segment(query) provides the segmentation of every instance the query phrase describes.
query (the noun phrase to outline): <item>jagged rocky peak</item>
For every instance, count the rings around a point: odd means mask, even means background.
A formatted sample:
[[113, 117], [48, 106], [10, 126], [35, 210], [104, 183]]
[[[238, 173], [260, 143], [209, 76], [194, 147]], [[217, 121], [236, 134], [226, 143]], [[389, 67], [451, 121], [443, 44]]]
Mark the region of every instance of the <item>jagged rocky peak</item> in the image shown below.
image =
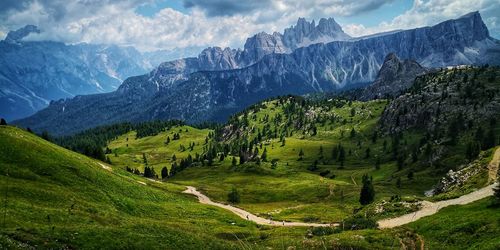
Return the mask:
[[200, 68], [204, 70], [218, 70], [231, 69], [239, 67], [239, 63], [236, 61], [237, 55], [241, 51], [233, 49], [227, 47], [223, 49], [219, 47], [210, 47], [205, 49], [198, 55], [198, 59], [200, 62]]
[[252, 56], [253, 58], [258, 59], [262, 58], [264, 55], [272, 53], [288, 53], [292, 51], [284, 45], [282, 39], [282, 34], [275, 32], [273, 34], [269, 34], [264, 32], [261, 32], [251, 37], [246, 40], [244, 47], [244, 51]]
[[27, 25], [15, 31], [10, 31], [7, 36], [6, 35], [5, 41], [10, 42], [17, 42], [21, 40], [27, 36], [32, 33], [40, 33], [40, 31], [37, 26], [33, 25]]
[[284, 43], [292, 49], [309, 45], [309, 44], [322, 42], [325, 43], [333, 41], [342, 40], [347, 40], [352, 38], [344, 32], [339, 24], [332, 18], [321, 18], [316, 26], [314, 19], [312, 22], [307, 22], [305, 18], [299, 18], [296, 25], [289, 28], [285, 29], [283, 36]]

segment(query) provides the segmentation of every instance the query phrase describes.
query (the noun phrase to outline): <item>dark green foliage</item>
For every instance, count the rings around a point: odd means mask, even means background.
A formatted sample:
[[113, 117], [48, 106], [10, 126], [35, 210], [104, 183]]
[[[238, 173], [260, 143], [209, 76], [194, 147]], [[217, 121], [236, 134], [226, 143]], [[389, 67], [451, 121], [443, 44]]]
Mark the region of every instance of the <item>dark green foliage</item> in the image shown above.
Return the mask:
[[261, 160], [265, 162], [267, 161], [267, 150], [265, 147], [264, 150], [261, 156]]
[[413, 170], [410, 170], [408, 173], [407, 177], [409, 180], [413, 180], [414, 176], [414, 174]]
[[467, 145], [466, 152], [466, 156], [469, 161], [471, 161], [478, 157], [479, 154], [481, 149], [480, 144], [476, 141], [470, 141]]
[[339, 145], [339, 149], [338, 160], [339, 161], [341, 166], [344, 166], [344, 162], [346, 157], [345, 154], [345, 150], [343, 146]]
[[108, 142], [130, 131], [135, 130], [137, 133], [137, 138], [156, 135], [158, 133], [166, 130], [166, 128], [184, 124], [179, 121], [150, 121], [152, 122], [147, 122], [135, 124], [129, 123], [120, 123], [111, 125], [101, 126], [78, 133], [74, 135], [55, 138], [54, 142], [59, 145], [69, 149], [100, 160], [105, 161], [105, 157], [103, 149], [105, 148]]
[[228, 202], [233, 203], [239, 203], [240, 201], [240, 196], [238, 190], [237, 191], [236, 187], [232, 187], [231, 191], [228, 194]]
[[157, 178], [157, 176], [153, 167], [145, 166], [144, 171], [144, 177], [149, 178]]
[[359, 201], [361, 205], [367, 205], [373, 202], [375, 197], [375, 191], [373, 185], [373, 179], [367, 175], [366, 174], [362, 176], [362, 182], [363, 184], [362, 188], [360, 192], [360, 196]]
[[0, 121], [0, 125], [7, 125], [7, 123], [5, 119], [3, 118], [1, 118]]
[[[50, 141], [52, 141], [52, 137], [47, 131], [43, 131], [41, 135], [39, 136], [45, 140]], [[102, 159], [100, 160], [104, 160], [106, 159]]]
[[162, 179], [164, 179], [168, 177], [168, 171], [167, 167], [163, 167], [161, 171], [161, 175]]
[[324, 236], [333, 234], [342, 232], [340, 227], [313, 227], [311, 230], [311, 234], [315, 236]]
[[360, 215], [355, 215], [357, 216], [350, 217], [343, 221], [343, 226], [344, 230], [352, 230], [371, 229], [376, 228], [378, 227], [377, 223], [374, 219], [368, 218], [365, 217]]
[[498, 186], [494, 188], [494, 196], [497, 202], [500, 203], [500, 186]]
[[310, 165], [307, 169], [310, 171], [316, 171], [318, 168], [318, 160], [315, 160], [312, 165]]

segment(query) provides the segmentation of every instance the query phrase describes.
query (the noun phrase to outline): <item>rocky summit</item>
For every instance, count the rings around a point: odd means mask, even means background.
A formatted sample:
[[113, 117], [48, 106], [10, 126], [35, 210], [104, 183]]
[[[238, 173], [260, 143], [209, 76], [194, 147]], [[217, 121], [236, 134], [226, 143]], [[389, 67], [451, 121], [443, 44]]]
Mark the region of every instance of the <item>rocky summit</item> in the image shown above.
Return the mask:
[[[388, 54], [392, 53], [402, 60], [410, 59], [425, 67], [434, 68], [465, 64], [499, 64], [499, 42], [489, 36], [489, 32], [477, 11], [459, 18], [446, 21], [433, 26], [394, 32], [369, 37], [324, 43], [318, 43], [296, 49], [289, 53], [256, 53], [250, 57], [248, 45], [245, 51], [226, 49], [210, 48], [202, 52], [198, 58], [188, 58], [164, 63], [148, 74], [127, 79], [117, 91], [107, 94], [84, 96], [54, 102], [47, 108], [28, 118], [17, 121], [16, 123], [39, 131], [46, 130], [60, 134], [70, 133], [94, 126], [122, 121], [141, 121], [159, 119], [181, 119], [189, 122], [220, 121], [249, 105], [266, 98], [280, 95], [335, 91], [340, 89], [353, 88], [368, 85], [375, 80]], [[300, 20], [294, 28], [309, 34], [316, 34], [320, 31], [309, 32], [312, 27]], [[324, 30], [342, 30], [334, 25], [321, 24], [324, 20], [314, 28]], [[401, 68], [416, 73], [412, 68], [416, 63], [404, 62]], [[276, 39], [267, 45], [280, 44], [280, 51], [285, 50], [287, 44]], [[402, 88], [407, 87], [407, 83], [399, 82]]]

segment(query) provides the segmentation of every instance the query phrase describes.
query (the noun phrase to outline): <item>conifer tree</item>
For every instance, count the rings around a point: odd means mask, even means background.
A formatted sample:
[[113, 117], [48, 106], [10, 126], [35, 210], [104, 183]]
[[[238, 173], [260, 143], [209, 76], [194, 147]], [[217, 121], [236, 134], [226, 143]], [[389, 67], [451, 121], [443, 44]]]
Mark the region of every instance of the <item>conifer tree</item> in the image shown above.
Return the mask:
[[161, 171], [161, 175], [162, 179], [164, 179], [168, 177], [168, 171], [167, 167], [163, 167]]
[[361, 205], [367, 205], [373, 202], [375, 197], [375, 191], [373, 185], [373, 179], [367, 175], [366, 174], [362, 176], [362, 182], [363, 184], [362, 188], [360, 192], [360, 196], [359, 201]]
[[264, 148], [264, 150], [261, 156], [261, 160], [264, 162], [268, 161], [267, 160], [267, 148]]
[[3, 118], [1, 118], [0, 121], [0, 125], [7, 125], [7, 123], [5, 119]]
[[240, 196], [238, 191], [234, 185], [228, 195], [228, 202], [233, 203], [239, 203], [240, 201]]

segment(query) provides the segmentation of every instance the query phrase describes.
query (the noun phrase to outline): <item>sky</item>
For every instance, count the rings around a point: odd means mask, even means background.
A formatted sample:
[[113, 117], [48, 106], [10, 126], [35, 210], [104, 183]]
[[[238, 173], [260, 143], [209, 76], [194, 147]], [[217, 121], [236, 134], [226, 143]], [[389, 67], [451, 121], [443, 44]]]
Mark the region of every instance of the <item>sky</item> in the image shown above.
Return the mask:
[[500, 38], [500, 0], [319, 0], [142, 0], [0, 0], [0, 39], [4, 38], [10, 30], [14, 30], [29, 24], [35, 24], [43, 31], [39, 34], [33, 34], [25, 39], [32, 40], [49, 40], [75, 44], [79, 42], [133, 46], [142, 51], [213, 46], [241, 48], [247, 37], [262, 31], [270, 33], [276, 31], [281, 32], [286, 28], [294, 25], [299, 17], [303, 17], [310, 21], [325, 17], [333, 17], [343, 28], [345, 32], [354, 37], [398, 29], [406, 29], [432, 25], [448, 19], [456, 18], [473, 11], [480, 11], [483, 19], [490, 31], [491, 37]]

